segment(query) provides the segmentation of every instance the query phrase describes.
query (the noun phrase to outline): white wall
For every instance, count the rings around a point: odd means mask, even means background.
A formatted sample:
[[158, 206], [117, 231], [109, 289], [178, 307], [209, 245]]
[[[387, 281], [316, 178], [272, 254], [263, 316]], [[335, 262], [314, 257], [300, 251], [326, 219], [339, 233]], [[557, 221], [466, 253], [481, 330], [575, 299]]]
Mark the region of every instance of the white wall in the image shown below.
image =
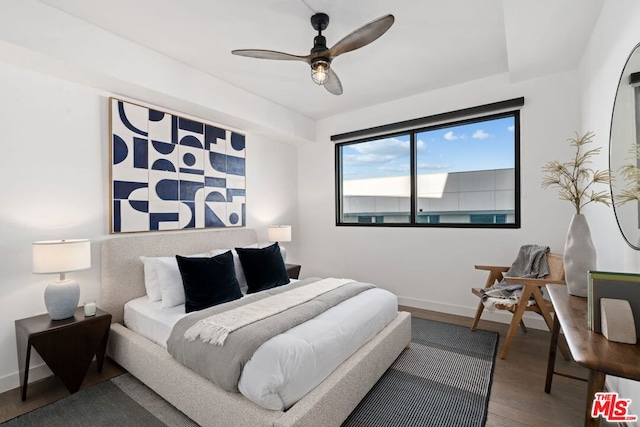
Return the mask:
[[169, 105], [181, 112], [189, 108], [196, 115], [206, 115], [210, 119], [249, 131], [257, 131], [293, 140], [305, 140], [314, 137], [315, 123], [308, 118], [184, 64], [83, 21], [36, 0], [3, 0], [0, 16], [0, 60], [42, 70], [48, 74], [79, 82], [91, 87], [106, 88], [112, 92], [163, 105]]
[[[31, 275], [31, 241], [67, 238], [89, 238], [92, 242], [92, 269], [71, 274], [81, 285], [81, 300], [89, 298], [100, 300], [100, 242], [108, 233], [108, 94], [97, 90], [13, 66], [0, 64], [0, 117], [4, 118], [0, 131], [3, 154], [0, 158], [0, 179], [4, 203], [0, 207], [0, 233], [1, 239], [0, 281], [0, 392], [18, 386], [14, 320], [45, 312], [43, 293], [46, 283], [55, 279], [53, 275]], [[297, 229], [297, 191], [296, 146], [249, 133], [247, 137], [247, 225], [258, 230], [261, 239], [266, 240], [266, 226], [275, 223], [291, 223]], [[287, 246], [290, 261], [296, 259], [295, 241]], [[44, 370], [34, 372], [33, 380], [49, 372]]]
[[[619, 74], [630, 50], [640, 39], [640, 4], [635, 0], [607, 1], [580, 70], [512, 84], [508, 75], [496, 76], [321, 120], [317, 125], [309, 119], [89, 25], [34, 0], [7, 0], [0, 15], [0, 104], [0, 179], [4, 204], [0, 209], [0, 392], [18, 386], [13, 320], [44, 312], [42, 294], [47, 281], [54, 277], [31, 275], [31, 241], [45, 239], [84, 237], [92, 239], [93, 268], [73, 275], [82, 285], [82, 298], [99, 298], [99, 241], [107, 235], [107, 96], [114, 94], [130, 97], [247, 131], [247, 182], [248, 226], [256, 228], [266, 240], [265, 225], [276, 223], [293, 223], [295, 241], [288, 245], [290, 260], [303, 263], [303, 275], [334, 275], [371, 281], [397, 293], [404, 304], [471, 316], [478, 302], [468, 289], [485, 281], [484, 273], [473, 270], [473, 264], [509, 264], [521, 243], [549, 244], [553, 250], [561, 251], [572, 211], [568, 203], [558, 200], [555, 191], [540, 189], [541, 166], [550, 159], [564, 159], [572, 153], [565, 141], [575, 131], [594, 129], [597, 143], [607, 148], [610, 113]], [[335, 134], [521, 96], [526, 97], [522, 113], [522, 229], [516, 230], [381, 228], [335, 227], [334, 146], [328, 137]], [[611, 210], [598, 205], [586, 208], [601, 269], [640, 271], [640, 253], [629, 249], [620, 236]], [[640, 403], [640, 388], [633, 382], [608, 381], [611, 386]], [[282, 141], [311, 139], [317, 133], [316, 142], [299, 147]], [[30, 376], [33, 380], [46, 372], [42, 368]], [[606, 167], [605, 155], [598, 161]], [[633, 413], [640, 413], [636, 402]]]
[[[296, 142], [314, 133], [315, 126], [311, 120], [166, 58], [76, 20], [38, 2], [26, 0], [15, 2], [0, 15], [0, 79], [0, 189], [3, 202], [0, 206], [0, 381], [0, 393], [19, 386], [14, 326], [14, 320], [45, 312], [43, 294], [46, 284], [57, 277], [50, 275], [32, 275], [31, 270], [31, 243], [36, 240], [70, 238], [89, 238], [92, 242], [92, 269], [69, 274], [81, 284], [81, 300], [89, 298], [100, 300], [100, 241], [108, 236], [108, 96], [127, 97], [239, 129], [247, 133], [246, 185], [247, 189], [247, 227], [256, 228], [261, 240], [266, 240], [266, 226], [276, 223], [292, 224], [296, 233], [298, 216]], [[34, 358], [30, 380], [36, 380], [50, 373], [38, 358]], [[99, 62], [89, 48], [97, 39], [103, 53], [108, 52], [109, 61]], [[296, 241], [287, 245], [289, 261], [298, 261], [297, 245]], [[121, 60], [128, 60], [134, 53], [144, 56], [144, 61], [129, 61], [127, 67], [113, 67]], [[165, 71], [145, 80], [144, 73], [155, 69]], [[85, 56], [75, 54], [86, 47]]]
[[[567, 228], [572, 214], [571, 205], [558, 199], [556, 191], [540, 189], [541, 168], [549, 159], [567, 157], [572, 153], [566, 141], [580, 126], [580, 98], [576, 72], [568, 72], [539, 79], [513, 84], [505, 74], [412, 97], [319, 121], [317, 125], [318, 138], [314, 144], [307, 144], [299, 148], [299, 189], [301, 233], [304, 244], [300, 253], [306, 275], [349, 277], [375, 283], [396, 293], [403, 304], [469, 316], [474, 314], [478, 301], [470, 292], [470, 287], [483, 285], [486, 278], [485, 273], [473, 269], [474, 264], [510, 265], [520, 245], [528, 243], [548, 244], [553, 251], [562, 252]], [[437, 228], [393, 228], [335, 227], [335, 212], [334, 145], [330, 140], [330, 135], [520, 97], [526, 97], [521, 117], [522, 228], [513, 230]], [[509, 320], [508, 315], [495, 315], [495, 319]]]
[[[628, 56], [633, 49], [640, 41], [640, 3], [635, 0], [605, 1], [600, 17], [580, 66], [581, 89], [583, 93], [582, 112], [583, 129], [591, 129], [601, 135], [608, 135], [612, 110], [618, 82]], [[589, 212], [588, 216], [592, 231], [592, 235], [598, 254], [598, 267], [604, 270], [634, 272], [640, 272], [640, 252], [632, 250], [623, 240], [616, 223], [613, 211], [609, 209]], [[640, 383], [611, 377], [607, 377], [607, 386], [620, 393], [621, 397], [633, 399], [630, 413], [640, 415]], [[604, 152], [608, 152], [608, 140], [602, 138], [600, 142]], [[608, 166], [605, 160], [597, 166], [603, 168]]]
[[[396, 293], [403, 304], [471, 316], [478, 302], [469, 292], [470, 287], [483, 283], [485, 276], [472, 268], [475, 263], [509, 264], [521, 243], [549, 244], [553, 250], [562, 251], [566, 232], [573, 210], [569, 203], [558, 200], [554, 189], [540, 189], [541, 168], [548, 160], [569, 158], [573, 151], [565, 141], [576, 132], [595, 131], [595, 146], [603, 146], [602, 155], [596, 159], [593, 166], [600, 169], [608, 167], [608, 142], [611, 111], [619, 77], [629, 53], [640, 40], [640, 3], [633, 0], [606, 3], [579, 70], [512, 84], [506, 75], [492, 77], [325, 119], [317, 124], [317, 141], [300, 148], [299, 187], [301, 233], [304, 243], [300, 256], [307, 275], [350, 277], [375, 283]], [[485, 230], [335, 227], [335, 200], [334, 144], [329, 139], [331, 135], [497, 101], [519, 96], [526, 97], [521, 117], [522, 147], [522, 228], [518, 230]], [[640, 253], [629, 248], [620, 235], [612, 209], [600, 204], [591, 204], [584, 211], [589, 221], [598, 256], [597, 268], [604, 270], [640, 272]], [[640, 414], [640, 386], [635, 382], [608, 377], [607, 387], [634, 401], [630, 413]], [[508, 321], [506, 317], [497, 320]]]

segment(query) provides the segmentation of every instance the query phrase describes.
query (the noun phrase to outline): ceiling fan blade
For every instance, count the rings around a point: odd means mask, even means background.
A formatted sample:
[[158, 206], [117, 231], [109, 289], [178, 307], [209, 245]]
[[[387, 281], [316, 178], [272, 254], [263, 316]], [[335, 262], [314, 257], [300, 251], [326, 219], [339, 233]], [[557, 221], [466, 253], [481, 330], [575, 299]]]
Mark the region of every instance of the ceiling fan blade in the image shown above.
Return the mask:
[[261, 59], [280, 60], [298, 60], [303, 61], [309, 63], [309, 55], [303, 56], [294, 55], [282, 52], [274, 51], [270, 50], [248, 49], [243, 49], [239, 50], [233, 50], [231, 53], [235, 55]]
[[332, 59], [342, 54], [362, 47], [372, 42], [384, 34], [392, 25], [395, 19], [393, 15], [389, 14], [377, 19], [369, 23], [349, 34], [342, 39], [329, 49], [329, 57]]
[[342, 85], [340, 80], [335, 72], [333, 68], [331, 68], [329, 74], [328, 78], [324, 85], [325, 89], [329, 92], [335, 95], [342, 95], [343, 91]]

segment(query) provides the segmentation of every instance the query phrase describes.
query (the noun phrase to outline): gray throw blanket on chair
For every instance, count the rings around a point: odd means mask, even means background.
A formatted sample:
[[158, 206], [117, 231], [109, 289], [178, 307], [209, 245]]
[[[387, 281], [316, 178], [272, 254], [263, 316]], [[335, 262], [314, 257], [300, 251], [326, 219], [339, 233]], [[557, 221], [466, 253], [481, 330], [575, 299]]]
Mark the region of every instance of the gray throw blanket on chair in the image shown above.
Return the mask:
[[[547, 262], [546, 253], [550, 251], [548, 246], [541, 246], [530, 244], [521, 247], [515, 260], [503, 277], [541, 278], [549, 274], [549, 267]], [[482, 290], [483, 295], [482, 298], [485, 307], [492, 309], [496, 301], [515, 304], [519, 300], [523, 285], [506, 283], [503, 278], [501, 282]]]

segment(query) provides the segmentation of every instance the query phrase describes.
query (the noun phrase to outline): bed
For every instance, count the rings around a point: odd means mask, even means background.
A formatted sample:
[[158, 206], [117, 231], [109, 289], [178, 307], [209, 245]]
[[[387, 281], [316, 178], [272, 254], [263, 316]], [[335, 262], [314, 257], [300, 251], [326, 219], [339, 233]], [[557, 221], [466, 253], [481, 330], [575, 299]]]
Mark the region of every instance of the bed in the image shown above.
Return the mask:
[[316, 387], [286, 411], [269, 410], [256, 405], [240, 394], [226, 391], [178, 362], [160, 345], [123, 326], [124, 306], [127, 302], [145, 295], [144, 276], [139, 256], [170, 256], [180, 253], [188, 254], [255, 244], [258, 240], [255, 231], [250, 229], [234, 229], [190, 232], [168, 232], [152, 234], [120, 236], [109, 238], [102, 242], [102, 307], [114, 316], [107, 352], [109, 356], [177, 408], [202, 426], [339, 426], [410, 341], [410, 315], [402, 311], [370, 341], [359, 349]]

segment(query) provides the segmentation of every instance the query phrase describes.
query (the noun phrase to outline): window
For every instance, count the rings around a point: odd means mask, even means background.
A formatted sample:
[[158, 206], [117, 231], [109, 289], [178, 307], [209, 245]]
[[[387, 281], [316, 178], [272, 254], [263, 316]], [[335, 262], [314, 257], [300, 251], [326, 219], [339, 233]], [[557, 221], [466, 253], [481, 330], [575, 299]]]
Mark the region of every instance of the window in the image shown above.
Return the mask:
[[470, 214], [470, 222], [478, 224], [479, 223], [491, 224], [495, 223], [498, 224], [502, 224], [506, 223], [507, 214]]
[[[340, 154], [342, 170], [343, 207], [343, 222], [348, 223], [409, 223], [411, 178], [409, 172], [410, 168], [411, 146], [409, 135], [399, 135], [350, 144], [342, 145]], [[368, 218], [377, 217], [373, 220], [360, 221], [361, 217]]]
[[345, 142], [336, 143], [337, 225], [520, 228], [519, 173], [519, 110], [413, 129]]

